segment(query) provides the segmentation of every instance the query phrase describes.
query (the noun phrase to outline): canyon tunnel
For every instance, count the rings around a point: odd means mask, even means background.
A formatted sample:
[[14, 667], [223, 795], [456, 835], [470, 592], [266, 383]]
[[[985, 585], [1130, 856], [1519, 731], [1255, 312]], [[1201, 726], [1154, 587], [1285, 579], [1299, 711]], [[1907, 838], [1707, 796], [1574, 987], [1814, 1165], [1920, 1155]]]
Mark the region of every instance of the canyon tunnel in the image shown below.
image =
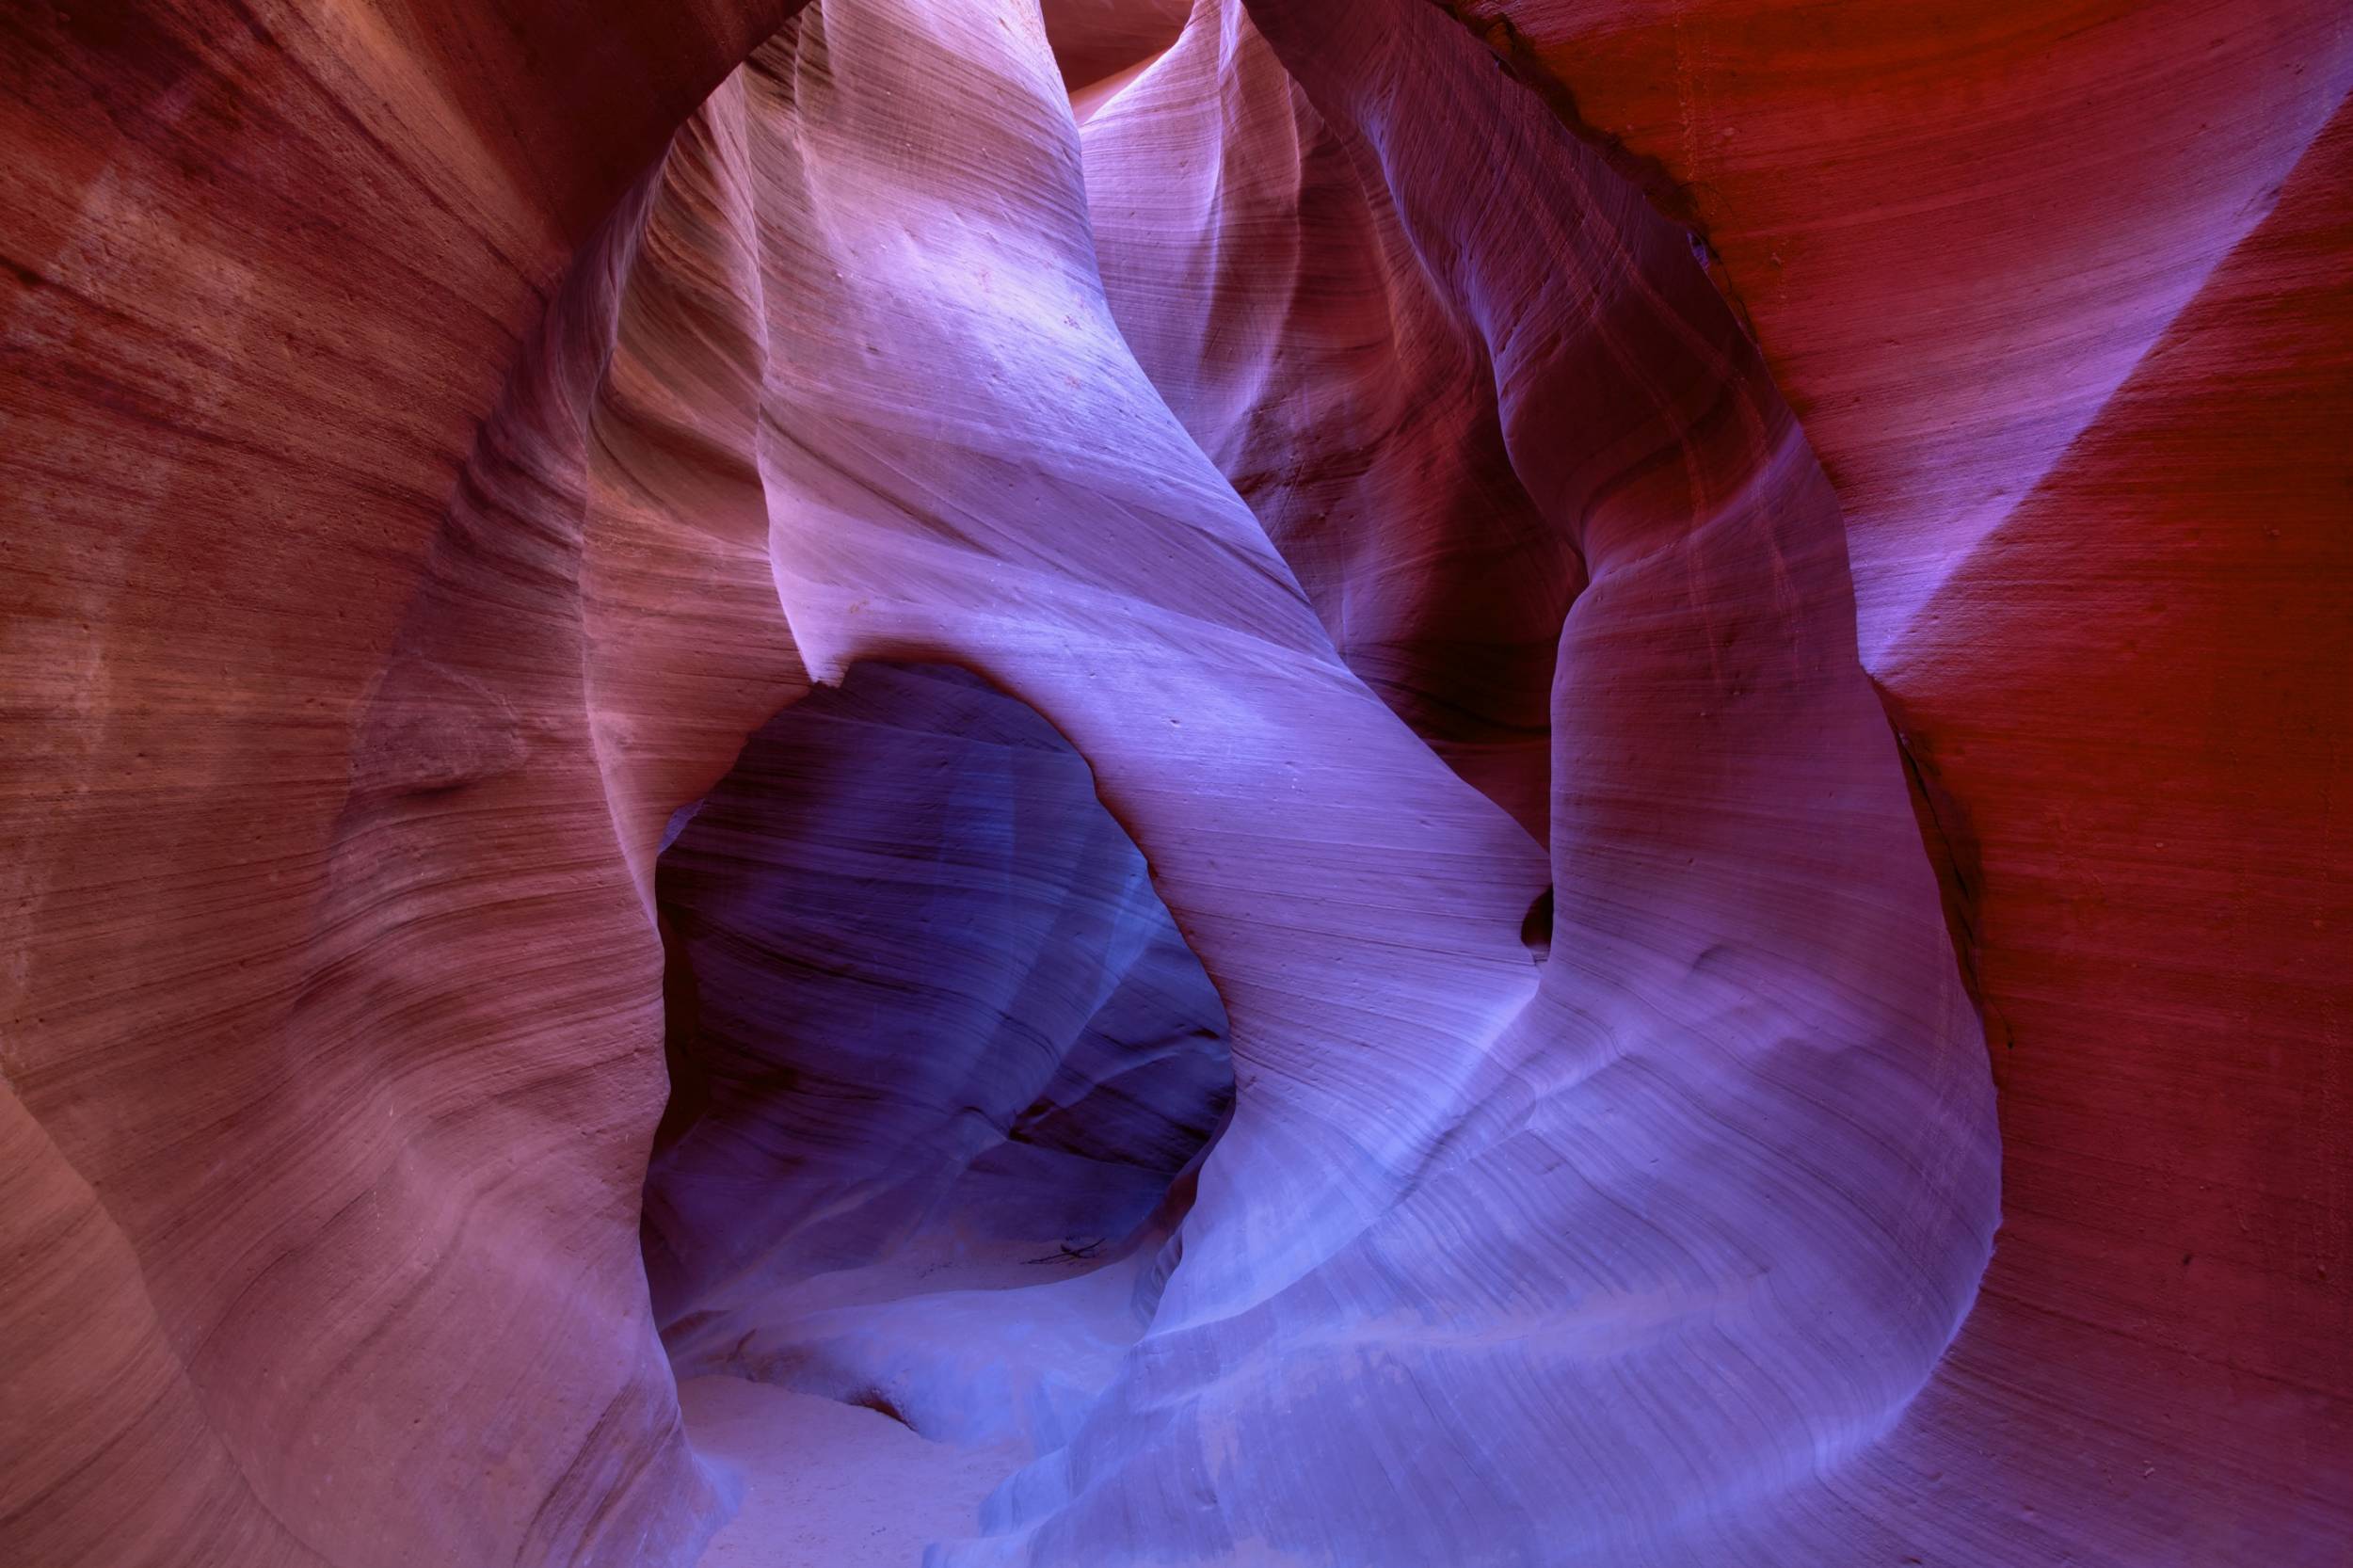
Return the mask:
[[29, 0], [0, 14], [0, 1568], [2334, 1568], [2353, 1531], [2353, 36], [2343, 0]]

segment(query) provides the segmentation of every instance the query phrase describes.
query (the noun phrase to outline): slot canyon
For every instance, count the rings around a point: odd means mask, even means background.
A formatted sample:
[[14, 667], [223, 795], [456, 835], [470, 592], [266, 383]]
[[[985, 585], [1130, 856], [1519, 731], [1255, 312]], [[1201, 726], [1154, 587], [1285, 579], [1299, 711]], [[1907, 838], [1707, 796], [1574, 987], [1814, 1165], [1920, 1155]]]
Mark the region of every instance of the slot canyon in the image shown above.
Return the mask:
[[2290, 0], [8, 0], [0, 47], [0, 1568], [2345, 1568], [2353, 1562], [2353, 5]]

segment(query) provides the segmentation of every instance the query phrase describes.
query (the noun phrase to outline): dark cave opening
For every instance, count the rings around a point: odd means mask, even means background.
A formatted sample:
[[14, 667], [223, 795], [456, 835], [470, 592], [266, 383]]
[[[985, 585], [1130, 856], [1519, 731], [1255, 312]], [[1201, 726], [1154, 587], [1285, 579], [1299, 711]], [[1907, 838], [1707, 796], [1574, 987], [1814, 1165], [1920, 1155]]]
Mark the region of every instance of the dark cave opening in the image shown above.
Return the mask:
[[[657, 872], [672, 1093], [648, 1173], [642, 1234], [655, 1315], [681, 1377], [720, 1370], [879, 1409], [929, 1435], [1037, 1434], [1095, 1374], [1028, 1351], [1027, 1315], [1080, 1316], [1105, 1343], [1133, 1339], [1149, 1317], [1153, 1257], [1181, 1214], [1189, 1176], [1222, 1124], [1235, 1093], [1223, 1003], [1153, 888], [1144, 857], [1096, 797], [1088, 764], [1033, 709], [960, 669], [869, 663], [781, 712], [749, 739], [727, 777], [671, 822]], [[1134, 1272], [1133, 1283], [1040, 1295], [1101, 1271]], [[984, 1410], [1000, 1385], [1032, 1390]]]

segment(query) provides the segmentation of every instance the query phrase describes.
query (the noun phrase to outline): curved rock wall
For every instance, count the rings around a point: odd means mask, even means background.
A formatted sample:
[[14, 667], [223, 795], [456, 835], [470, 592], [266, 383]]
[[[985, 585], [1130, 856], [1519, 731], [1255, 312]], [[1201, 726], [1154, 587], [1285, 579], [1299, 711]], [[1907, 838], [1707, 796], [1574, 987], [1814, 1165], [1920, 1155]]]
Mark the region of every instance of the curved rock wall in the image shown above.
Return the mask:
[[[1993, 1224], [1990, 1097], [1890, 736], [1855, 658], [1835, 504], [1690, 248], [1524, 94], [1465, 128], [1537, 191], [1558, 181], [1591, 194], [1529, 248], [1501, 243], [1542, 208], [1465, 212], [1444, 137], [1392, 145], [1353, 94], [1378, 64], [1297, 16], [1292, 41], [1330, 69], [1302, 82], [1351, 125], [1430, 266], [1431, 294], [1477, 330], [1496, 368], [1497, 433], [1529, 494], [1592, 563], [1555, 673], [1554, 957], [1537, 971], [1517, 938], [1545, 878], [1537, 850], [1505, 814], [1459, 781], [1345, 669], [1266, 536], [1129, 357], [1097, 286], [1075, 137], [981, 138], [972, 123], [1054, 124], [1061, 99], [1041, 40], [985, 14], [872, 6], [805, 16], [754, 58], [744, 100], [771, 301], [768, 477], [780, 595], [812, 669], [912, 654], [963, 660], [1036, 705], [1084, 753], [1228, 1006], [1239, 1090], [1150, 1327], [1070, 1441], [1009, 1485], [964, 1560], [1241, 1560], [1303, 1551], [1352, 1561], [1511, 1560], [1535, 1548], [1601, 1560], [1802, 1480], [1879, 1432], [1917, 1387], [1966, 1305]], [[1487, 56], [1435, 13], [1400, 9], [1392, 44], [1487, 89]], [[1712, 1372], [1672, 1409], [1624, 1405], [1608, 1390], [1701, 1365]], [[1408, 1432], [1473, 1466], [1435, 1465], [1409, 1483], [1389, 1448]], [[1451, 1418], [1447, 1401], [1509, 1386], [1538, 1397]], [[1257, 1467], [1231, 1458], [1314, 1434], [1294, 1465]], [[894, 84], [934, 82], [932, 115], [908, 123]], [[1564, 1487], [1558, 1454], [1616, 1455]]]
[[[684, 1442], [665, 1349], [872, 1402], [943, 1438], [1023, 1433], [1037, 1452], [942, 1563], [2327, 1562], [2347, 1532], [2345, 1020], [2348, 397], [2347, 29], [2320, 4], [1909, 8], [1206, 0], [1175, 9], [969, 0], [825, 0], [822, 8], [32, 8], [0, 21], [6, 541], [5, 1252], [28, 1260], [0, 1288], [0, 1540], [34, 1563], [691, 1562], [726, 1505]], [[808, 851], [876, 816], [847, 777], [800, 792], [769, 858], [664, 832], [786, 702], [890, 659], [962, 664], [1074, 749], [1016, 793], [1092, 787], [1149, 866], [1153, 888], [1225, 1004], [1237, 1096], [1225, 1132], [1127, 1246], [1034, 1288], [865, 1289], [910, 1239], [1054, 1231], [999, 1194], [967, 1210], [918, 1122], [954, 1096], [881, 1102], [813, 1168], [825, 1128], [712, 1070], [661, 1121], [664, 927], [675, 1029], [720, 969], [711, 920], [789, 895]], [[1069, 1074], [988, 1048], [938, 1063], [1084, 1144], [1085, 997], [1118, 1012], [1108, 890], [964, 954], [984, 997], [1045, 942], [1080, 985], [1003, 1009], [1076, 1045]], [[919, 905], [904, 878], [864, 926], [786, 911], [871, 963]], [[740, 996], [813, 1018], [844, 994], [753, 967]], [[778, 1184], [738, 1199], [712, 1175], [767, 1126]], [[804, 1227], [795, 1180], [872, 1221]], [[1074, 888], [1111, 872], [1057, 818]], [[883, 1085], [891, 1036], [838, 1032]], [[1141, 1215], [1174, 1149], [1116, 1204]], [[648, 1158], [654, 1291], [638, 1253]]]
[[1245, 500], [1291, 568], [1347, 664], [1455, 768], [1542, 840], [1549, 813], [1547, 735], [1555, 651], [1567, 605], [1586, 578], [1577, 541], [1532, 504], [1505, 450], [1487, 342], [1430, 280], [1372, 148], [1345, 121], [1327, 124], [1236, 4], [1202, 7], [1180, 44], [1085, 112], [1081, 133], [1092, 231], [1106, 296], [1126, 344], [1193, 438]]
[[679, 1431], [672, 1380], [647, 1308], [634, 1223], [648, 1133], [660, 1106], [658, 942], [632, 887], [591, 743], [582, 587], [597, 399], [641, 197], [615, 212], [674, 128], [781, 17], [781, 7], [697, 4], [632, 15], [621, 8], [358, 8], [17, 7], [0, 21], [5, 405], [6, 946], [4, 1287], [0, 1287], [0, 1556], [38, 1565], [690, 1560], [717, 1506]]

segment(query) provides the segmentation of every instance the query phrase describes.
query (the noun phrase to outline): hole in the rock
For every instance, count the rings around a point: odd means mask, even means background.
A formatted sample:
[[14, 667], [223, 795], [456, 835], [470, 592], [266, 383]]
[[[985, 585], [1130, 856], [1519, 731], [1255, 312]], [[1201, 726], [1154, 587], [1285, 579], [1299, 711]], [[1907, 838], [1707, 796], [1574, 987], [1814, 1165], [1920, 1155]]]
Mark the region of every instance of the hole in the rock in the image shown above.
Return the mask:
[[665, 941], [672, 1099], [657, 1138], [645, 1194], [644, 1243], [654, 1310], [681, 1378], [718, 1371], [876, 1410], [929, 1437], [1055, 1442], [1148, 1319], [1159, 1256], [1234, 1093], [1223, 1003], [1154, 889], [1142, 855], [1096, 797], [1089, 766], [1039, 713], [976, 677], [948, 666], [869, 664], [780, 713], [748, 741], [729, 775], [672, 824], [656, 881]]
[[1555, 889], [1548, 886], [1530, 904], [1522, 921], [1521, 939], [1534, 962], [1541, 966], [1549, 957], [1555, 912]]

